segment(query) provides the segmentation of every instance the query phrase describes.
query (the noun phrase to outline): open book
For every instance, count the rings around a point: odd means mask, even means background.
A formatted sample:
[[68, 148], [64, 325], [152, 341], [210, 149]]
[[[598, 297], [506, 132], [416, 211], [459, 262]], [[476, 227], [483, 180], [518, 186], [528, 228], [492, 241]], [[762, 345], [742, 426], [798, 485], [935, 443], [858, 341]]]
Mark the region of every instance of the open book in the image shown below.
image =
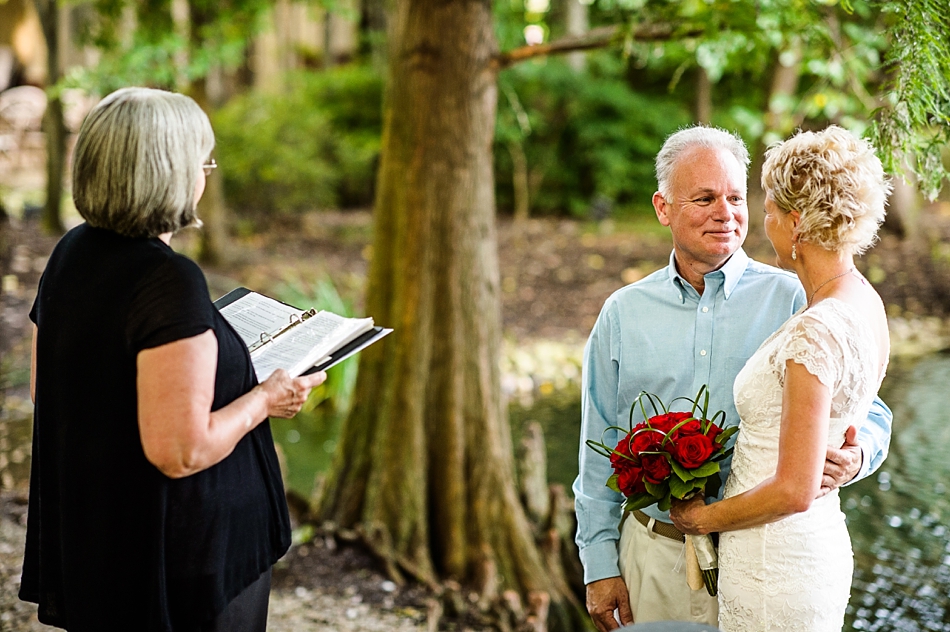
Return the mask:
[[265, 381], [277, 368], [285, 369], [293, 377], [327, 369], [389, 334], [393, 330], [375, 326], [372, 318], [346, 318], [327, 311], [302, 310], [244, 288], [237, 288], [213, 303], [248, 347], [258, 380]]

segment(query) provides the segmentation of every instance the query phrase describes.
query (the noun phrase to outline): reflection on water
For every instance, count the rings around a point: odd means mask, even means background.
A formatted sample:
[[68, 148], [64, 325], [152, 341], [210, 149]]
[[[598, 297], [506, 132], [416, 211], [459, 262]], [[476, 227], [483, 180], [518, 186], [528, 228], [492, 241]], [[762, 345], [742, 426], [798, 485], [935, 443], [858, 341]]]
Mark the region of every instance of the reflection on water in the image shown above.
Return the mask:
[[950, 535], [946, 525], [950, 510], [950, 496], [946, 487], [950, 479], [950, 427], [945, 399], [950, 383], [950, 356], [935, 355], [905, 369], [892, 369], [881, 394], [894, 411], [895, 425], [889, 457], [877, 475], [841, 490], [855, 553], [856, 568], [847, 625], [854, 630], [950, 630]]

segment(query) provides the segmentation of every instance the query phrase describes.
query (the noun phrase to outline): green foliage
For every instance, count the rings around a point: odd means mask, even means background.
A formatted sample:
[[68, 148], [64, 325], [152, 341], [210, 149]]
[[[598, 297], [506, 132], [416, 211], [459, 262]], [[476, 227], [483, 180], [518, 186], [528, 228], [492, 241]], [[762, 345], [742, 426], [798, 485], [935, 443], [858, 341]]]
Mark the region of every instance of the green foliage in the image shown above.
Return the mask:
[[888, 171], [894, 173], [912, 172], [917, 178], [921, 189], [930, 199], [934, 199], [950, 175], [941, 154], [950, 144], [950, 11], [945, 0], [892, 0], [883, 4], [891, 25], [890, 32], [892, 37], [886, 58], [887, 68], [893, 73], [886, 95], [886, 106], [879, 111], [873, 128], [872, 135]]
[[[868, 121], [875, 119], [870, 134], [889, 173], [913, 172], [923, 193], [934, 199], [949, 174], [941, 155], [950, 142], [950, 14], [945, 0], [664, 0], [597, 0], [599, 14], [629, 23], [631, 32], [640, 23], [665, 23], [675, 25], [674, 37], [668, 43], [638, 43], [628, 40], [624, 48], [635, 64], [659, 70], [671, 78], [672, 88], [689, 68], [702, 67], [714, 83], [726, 79], [718, 91], [727, 95], [725, 125], [739, 124], [747, 138], [762, 138], [766, 145], [787, 136], [796, 128], [818, 128], [834, 122], [862, 135], [868, 132]], [[799, 90], [790, 100], [769, 103], [769, 70], [780, 60], [800, 65]], [[750, 103], [744, 91], [760, 95]], [[771, 121], [762, 115], [771, 108]], [[702, 34], [682, 37], [687, 31]], [[741, 89], [728, 89], [738, 81]]]
[[380, 146], [382, 81], [371, 67], [351, 65], [319, 73], [298, 73], [288, 77], [286, 94], [252, 93], [235, 98], [213, 116], [217, 141], [216, 153], [224, 177], [229, 205], [238, 211], [269, 212], [293, 212], [325, 207], [371, 205]]
[[[92, 17], [82, 25], [81, 41], [95, 46], [102, 53], [99, 63], [93, 68], [75, 67], [64, 81], [64, 87], [77, 87], [92, 93], [105, 94], [123, 86], [138, 85], [183, 90], [192, 82], [206, 76], [213, 66], [234, 69], [244, 62], [248, 42], [261, 26], [261, 18], [272, 3], [267, 0], [188, 0], [188, 21], [182, 20], [178, 26], [172, 16], [172, 0], [94, 0]], [[128, 11], [135, 12], [135, 27], [130, 33], [122, 34]]]
[[[341, 297], [331, 280], [324, 275], [311, 284], [298, 280], [287, 280], [274, 291], [278, 299], [288, 304], [304, 309], [326, 310], [345, 317], [353, 317], [352, 305]], [[303, 411], [309, 415], [318, 406], [329, 404], [333, 414], [346, 414], [351, 406], [358, 367], [358, 355], [347, 359], [327, 371], [327, 380], [313, 391]]]
[[520, 64], [502, 73], [495, 143], [495, 157], [498, 205], [503, 209], [513, 207], [513, 145], [520, 145], [527, 159], [532, 213], [553, 214], [569, 211], [578, 216], [586, 215], [594, 200], [608, 200], [614, 204], [647, 206], [654, 190], [653, 159], [665, 136], [689, 121], [688, 111], [681, 102], [663, 93], [645, 93], [633, 89], [625, 77], [624, 64], [614, 53], [602, 52], [589, 56], [589, 70], [581, 72], [574, 71], [561, 59], [546, 59]]

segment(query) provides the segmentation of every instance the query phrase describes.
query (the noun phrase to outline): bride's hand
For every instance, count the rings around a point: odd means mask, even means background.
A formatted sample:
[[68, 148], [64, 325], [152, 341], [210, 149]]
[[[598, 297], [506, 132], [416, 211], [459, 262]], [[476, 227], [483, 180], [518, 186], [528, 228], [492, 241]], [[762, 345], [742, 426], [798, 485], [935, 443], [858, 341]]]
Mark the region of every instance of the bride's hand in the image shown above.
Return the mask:
[[706, 511], [706, 506], [705, 501], [701, 495], [697, 495], [690, 499], [686, 500], [679, 500], [673, 499], [670, 511], [670, 516], [674, 525], [684, 534], [695, 535], [709, 534], [712, 530], [704, 527], [702, 521], [704, 515]]

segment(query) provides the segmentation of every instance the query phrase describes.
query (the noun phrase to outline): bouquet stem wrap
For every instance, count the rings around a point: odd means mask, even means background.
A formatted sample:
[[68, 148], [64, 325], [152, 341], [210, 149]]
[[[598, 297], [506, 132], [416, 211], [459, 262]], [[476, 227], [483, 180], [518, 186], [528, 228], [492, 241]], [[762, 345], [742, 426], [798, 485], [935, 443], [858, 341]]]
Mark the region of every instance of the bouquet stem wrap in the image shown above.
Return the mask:
[[687, 580], [691, 588], [695, 590], [704, 585], [709, 595], [715, 597], [718, 593], [718, 555], [712, 539], [709, 535], [686, 535], [686, 544]]

